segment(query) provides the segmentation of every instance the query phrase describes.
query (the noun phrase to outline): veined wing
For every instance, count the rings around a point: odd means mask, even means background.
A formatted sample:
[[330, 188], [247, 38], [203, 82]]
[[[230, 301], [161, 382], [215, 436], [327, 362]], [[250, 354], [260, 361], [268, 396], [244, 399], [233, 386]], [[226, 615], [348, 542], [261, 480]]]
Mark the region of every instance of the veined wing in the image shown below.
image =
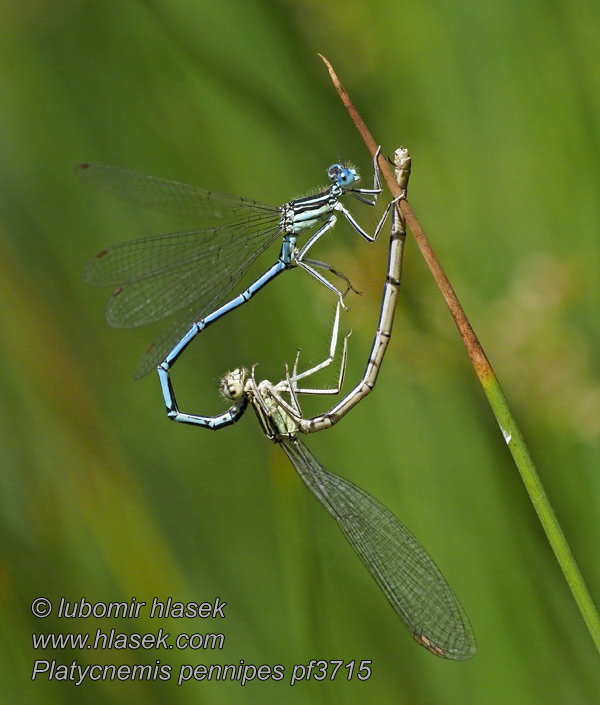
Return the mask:
[[299, 440], [284, 438], [281, 442], [282, 447], [307, 487], [337, 521], [342, 531], [393, 607], [417, 641], [435, 654], [449, 659], [467, 660], [476, 653], [475, 637], [465, 612], [435, 563], [418, 541], [387, 508], [357, 486], [325, 469], [313, 454]]
[[101, 252], [89, 262], [84, 273], [84, 281], [91, 285], [117, 287], [108, 303], [106, 317], [112, 327], [136, 327], [162, 319], [192, 303], [200, 310], [219, 293], [239, 280], [248, 267], [280, 234], [279, 220], [276, 215], [270, 214], [227, 224], [220, 227], [151, 237], [119, 244]]
[[229, 218], [249, 210], [268, 213], [279, 212], [279, 208], [250, 199], [211, 191], [174, 181], [158, 178], [119, 168], [93, 164], [79, 164], [77, 171], [82, 181], [89, 183], [119, 198], [163, 212], [194, 216], [208, 216], [218, 218]]
[[[195, 322], [218, 309], [227, 299], [252, 264], [269, 246], [281, 232], [278, 224], [256, 239], [249, 251], [243, 248], [228, 250], [221, 256], [211, 260], [211, 266], [204, 270], [204, 279], [199, 278], [200, 269], [175, 267], [157, 277], [152, 277], [128, 284], [112, 296], [107, 307], [107, 320], [113, 325], [113, 317], [120, 321], [134, 321], [143, 316], [144, 323], [157, 311], [163, 314], [152, 319], [165, 316], [168, 312], [185, 309], [148, 349], [142, 357], [134, 376], [138, 380], [156, 367], [183, 337]], [[149, 291], [153, 298], [154, 306], [147, 306]], [[255, 250], [258, 240], [261, 245]]]

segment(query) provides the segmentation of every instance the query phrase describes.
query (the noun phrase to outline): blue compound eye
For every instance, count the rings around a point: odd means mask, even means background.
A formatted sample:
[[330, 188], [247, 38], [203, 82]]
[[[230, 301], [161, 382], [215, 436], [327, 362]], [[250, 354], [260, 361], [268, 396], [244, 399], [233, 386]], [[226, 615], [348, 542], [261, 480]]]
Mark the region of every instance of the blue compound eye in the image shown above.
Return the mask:
[[339, 164], [334, 164], [329, 167], [328, 172], [328, 177], [332, 182], [337, 182], [339, 175], [344, 169], [343, 165]]
[[352, 169], [345, 168], [340, 171], [336, 180], [341, 187], [346, 188], [354, 184], [355, 180], [355, 175]]
[[347, 188], [353, 185], [358, 180], [356, 172], [353, 169], [347, 168], [340, 164], [333, 164], [328, 171], [328, 175], [331, 181], [332, 181], [342, 188]]

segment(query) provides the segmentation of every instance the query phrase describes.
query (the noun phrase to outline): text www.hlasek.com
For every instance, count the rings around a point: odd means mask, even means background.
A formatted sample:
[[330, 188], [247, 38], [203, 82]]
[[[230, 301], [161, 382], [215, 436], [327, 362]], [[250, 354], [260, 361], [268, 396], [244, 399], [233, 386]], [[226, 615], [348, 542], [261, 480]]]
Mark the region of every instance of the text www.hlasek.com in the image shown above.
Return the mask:
[[[312, 660], [305, 664], [296, 664], [287, 672], [282, 664], [250, 664], [241, 659], [237, 663], [221, 664], [181, 664], [176, 672], [172, 666], [157, 659], [151, 664], [81, 663], [75, 660], [66, 663], [56, 659], [35, 659], [31, 680], [65, 682], [79, 686], [87, 682], [100, 681], [127, 681], [176, 680], [178, 687], [186, 682], [215, 681], [231, 681], [243, 685], [252, 681], [288, 681], [290, 685], [309, 680], [368, 680], [371, 674], [371, 661]], [[140, 633], [122, 632], [113, 628], [98, 628], [90, 632], [36, 633], [32, 635], [33, 649], [38, 650], [130, 650], [134, 651], [161, 650], [222, 650], [225, 642], [225, 635], [220, 632], [195, 632], [189, 631], [173, 634], [160, 628], [155, 632]], [[61, 598], [54, 616], [59, 619], [137, 619], [146, 604], [133, 598], [128, 602], [90, 603], [84, 597], [74, 603]], [[170, 598], [164, 603], [155, 598], [148, 606], [146, 616], [151, 619], [167, 618], [192, 620], [203, 619], [225, 618], [226, 602], [217, 597], [213, 602], [177, 602]], [[32, 613], [39, 618], [45, 618], [53, 612], [55, 606], [46, 598], [38, 598], [32, 602]]]
[[143, 649], [170, 649], [174, 647], [181, 650], [186, 649], [222, 649], [226, 637], [221, 633], [181, 633], [174, 636], [160, 628], [157, 633], [130, 633], [126, 634], [113, 629], [105, 632], [98, 628], [94, 634], [86, 633], [65, 633], [33, 634], [33, 649], [83, 649], [106, 650], [110, 649], [121, 650], [128, 649], [132, 650]]

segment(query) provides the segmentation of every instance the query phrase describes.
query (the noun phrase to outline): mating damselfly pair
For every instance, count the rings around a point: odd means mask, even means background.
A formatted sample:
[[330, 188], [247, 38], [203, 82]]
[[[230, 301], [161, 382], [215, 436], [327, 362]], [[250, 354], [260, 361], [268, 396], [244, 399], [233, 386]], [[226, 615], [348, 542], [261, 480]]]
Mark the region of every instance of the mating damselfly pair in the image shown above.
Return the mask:
[[[80, 165], [81, 177], [119, 196], [154, 208], [216, 219], [229, 218], [227, 223], [197, 230], [140, 239], [104, 250], [89, 264], [84, 277], [89, 284], [116, 286], [107, 308], [108, 323], [118, 327], [140, 326], [177, 313], [178, 317], [142, 359], [135, 377], [141, 377], [157, 366], [168, 414], [173, 420], [216, 430], [237, 422], [250, 403], [266, 436], [280, 445], [308, 488], [330, 513], [391, 604], [418, 642], [437, 655], [458, 660], [470, 659], [476, 649], [473, 633], [464, 611], [430, 556], [393, 514], [356, 485], [326, 470], [299, 439], [298, 432], [318, 431], [334, 424], [372, 390], [390, 337], [401, 267], [404, 223], [393, 201], [387, 206], [372, 236], [364, 230], [340, 200], [346, 194], [374, 206], [381, 191], [376, 151], [372, 189], [356, 189], [359, 178], [355, 168], [334, 163], [327, 172], [332, 186], [314, 195], [292, 200], [278, 208], [241, 197], [228, 196], [191, 186], [103, 166]], [[280, 383], [259, 382], [242, 367], [226, 375], [220, 384], [225, 397], [235, 403], [218, 417], [179, 413], [169, 374], [170, 368], [195, 336], [206, 327], [243, 304], [280, 273], [298, 265], [339, 297], [328, 360], [300, 374], [297, 363]], [[363, 379], [347, 396], [325, 414], [304, 420], [297, 395], [340, 392], [347, 351], [347, 336], [344, 341], [340, 380], [335, 390], [305, 389], [299, 382], [333, 361], [338, 336], [340, 308], [350, 282], [329, 264], [306, 257], [309, 250], [335, 223], [339, 212], [366, 241], [374, 242], [392, 208], [392, 229], [380, 319]], [[277, 261], [241, 293], [227, 300], [249, 267], [280, 235], [281, 245]], [[405, 190], [411, 161], [405, 149], [396, 151], [397, 178]], [[317, 270], [327, 271], [345, 282], [347, 289], [343, 293]], [[298, 234], [314, 228], [303, 247], [298, 246]]]

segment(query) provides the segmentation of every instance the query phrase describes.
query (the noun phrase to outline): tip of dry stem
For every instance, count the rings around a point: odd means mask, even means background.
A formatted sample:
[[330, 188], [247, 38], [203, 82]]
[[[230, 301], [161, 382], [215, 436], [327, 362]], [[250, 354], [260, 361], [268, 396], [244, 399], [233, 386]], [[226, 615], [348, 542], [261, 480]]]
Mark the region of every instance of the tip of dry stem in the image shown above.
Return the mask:
[[326, 57], [319, 52], [317, 52], [317, 54], [324, 63], [333, 79], [337, 78], [335, 73], [331, 64]]

